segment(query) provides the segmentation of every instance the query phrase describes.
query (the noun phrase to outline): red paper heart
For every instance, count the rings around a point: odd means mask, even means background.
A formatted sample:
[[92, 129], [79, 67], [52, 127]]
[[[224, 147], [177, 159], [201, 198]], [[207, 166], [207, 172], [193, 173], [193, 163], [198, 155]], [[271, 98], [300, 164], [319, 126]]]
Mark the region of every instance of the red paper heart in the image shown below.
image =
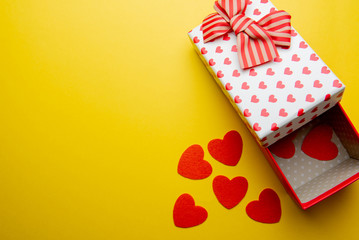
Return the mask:
[[216, 195], [217, 199], [225, 208], [230, 209], [234, 207], [239, 204], [239, 202], [243, 199], [247, 192], [248, 188], [248, 182], [246, 178], [242, 177], [236, 177], [231, 180], [224, 176], [220, 175], [221, 176], [216, 176], [213, 181], [212, 185], [215, 196]]
[[270, 152], [281, 158], [288, 159], [292, 158], [294, 156], [295, 152], [295, 146], [293, 142], [294, 137], [297, 135], [293, 134], [283, 138], [277, 142], [273, 144], [269, 147]]
[[173, 217], [174, 223], [177, 227], [186, 228], [196, 226], [202, 223], [207, 219], [208, 215], [206, 209], [200, 206], [195, 206], [195, 202], [192, 196], [186, 193], [178, 197], [174, 206], [173, 213]]
[[215, 139], [210, 141], [208, 145], [208, 150], [210, 154], [213, 158], [226, 165], [231, 166], [235, 166], [238, 162], [239, 161], [242, 154], [243, 143], [242, 140], [241, 136], [238, 132], [233, 130], [229, 132], [224, 136], [223, 140], [219, 139]]
[[319, 125], [311, 130], [307, 135], [304, 140], [301, 147], [302, 151], [308, 156], [318, 160], [325, 161], [332, 160], [337, 157], [338, 153], [338, 149], [336, 145], [331, 141], [333, 133], [333, 129], [329, 125], [323, 124], [324, 125]]
[[254, 220], [259, 222], [266, 223], [276, 223], [280, 221], [281, 215], [281, 207], [280, 200], [278, 196], [274, 190], [268, 188], [263, 190], [260, 194], [259, 199], [258, 201], [253, 201], [248, 204], [246, 208], [247, 215]]
[[203, 159], [204, 155], [204, 151], [200, 145], [193, 145], [189, 147], [188, 147], [183, 153], [179, 161], [177, 169], [177, 172], [184, 177], [195, 180], [198, 179], [202, 179], [206, 178], [211, 175], [212, 171], [212, 167], [211, 166], [208, 162]]

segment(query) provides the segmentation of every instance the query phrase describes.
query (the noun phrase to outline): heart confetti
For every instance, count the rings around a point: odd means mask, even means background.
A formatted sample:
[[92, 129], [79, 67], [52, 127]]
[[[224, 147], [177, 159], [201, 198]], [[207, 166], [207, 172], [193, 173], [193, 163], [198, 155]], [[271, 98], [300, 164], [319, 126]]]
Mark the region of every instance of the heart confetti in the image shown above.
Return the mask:
[[200, 145], [193, 145], [189, 147], [188, 147], [183, 153], [179, 161], [177, 170], [180, 175], [187, 178], [196, 180], [198, 179], [202, 179], [206, 178], [211, 175], [212, 171], [212, 167], [211, 166], [207, 161], [203, 159], [204, 155], [204, 151]]
[[280, 200], [277, 194], [273, 189], [267, 188], [262, 191], [259, 196], [259, 200], [253, 201], [248, 204], [246, 208], [247, 215], [254, 220], [263, 223], [276, 223], [280, 221], [281, 215], [281, 207]]
[[318, 160], [325, 161], [331, 160], [337, 157], [338, 153], [338, 149], [336, 145], [331, 141], [333, 134], [333, 129], [329, 125], [323, 124], [315, 127], [308, 133], [304, 140], [301, 148], [304, 153], [310, 157]]
[[247, 192], [248, 188], [248, 182], [246, 178], [242, 177], [236, 177], [231, 180], [224, 176], [220, 175], [214, 178], [212, 185], [214, 193], [216, 196], [218, 200], [225, 208], [230, 209], [234, 207], [239, 204], [239, 202], [243, 199]]
[[223, 140], [219, 139], [215, 139], [210, 141], [208, 145], [208, 150], [210, 154], [213, 158], [226, 165], [231, 166], [236, 166], [239, 161], [242, 154], [243, 144], [241, 136], [237, 131], [230, 131], [224, 136]]
[[207, 219], [208, 215], [207, 210], [204, 208], [200, 206], [196, 206], [193, 197], [189, 194], [185, 193], [178, 197], [174, 206], [173, 213], [173, 217], [174, 223], [177, 227], [186, 228], [193, 227], [201, 224]]

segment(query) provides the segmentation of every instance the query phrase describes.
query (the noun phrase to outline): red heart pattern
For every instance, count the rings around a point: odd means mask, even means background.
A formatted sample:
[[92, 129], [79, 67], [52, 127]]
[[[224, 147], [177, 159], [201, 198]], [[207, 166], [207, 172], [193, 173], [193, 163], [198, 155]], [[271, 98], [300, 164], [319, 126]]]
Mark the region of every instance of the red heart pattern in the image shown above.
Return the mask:
[[322, 124], [312, 129], [306, 136], [302, 144], [301, 150], [307, 155], [312, 158], [323, 161], [328, 161], [333, 159], [337, 157], [338, 153], [338, 149], [336, 145], [331, 141], [333, 134], [333, 129], [328, 125]]
[[259, 196], [259, 200], [253, 201], [248, 204], [246, 208], [247, 215], [254, 220], [263, 223], [276, 223], [280, 221], [281, 217], [281, 212], [282, 214], [280, 200], [278, 196], [275, 191], [269, 188], [267, 188], [262, 191]]
[[173, 210], [173, 218], [175, 226], [183, 228], [187, 228], [196, 226], [201, 224], [207, 219], [208, 215], [208, 214], [206, 209], [200, 206], [196, 206], [193, 197], [189, 194], [185, 193], [178, 197], [178, 198], [175, 203]]
[[[225, 91], [228, 91], [229, 97], [241, 110], [247, 109], [252, 114], [244, 114], [249, 124], [263, 144], [271, 145], [275, 141], [286, 133], [297, 129], [302, 126], [316, 115], [318, 116], [337, 103], [340, 99], [340, 94], [344, 91], [344, 86], [324, 63], [320, 61], [318, 56], [295, 30], [291, 29], [291, 47], [287, 49], [278, 48], [279, 56], [269, 63], [249, 69], [244, 70], [239, 68], [238, 59], [238, 52], [235, 33], [231, 32], [207, 44], [203, 43], [203, 34], [199, 27], [192, 30], [189, 34], [199, 51], [206, 60], [207, 66], [213, 70], [219, 83]], [[256, 21], [275, 9], [270, 0], [265, 3], [260, 0], [257, 0], [247, 6], [246, 15]], [[317, 113], [306, 111], [301, 119], [305, 117], [306, 121], [297, 120], [299, 109], [311, 109], [318, 107]], [[271, 130], [272, 123], [277, 123], [280, 128], [281, 136]], [[321, 103], [327, 94], [331, 94], [328, 107]], [[289, 122], [294, 122], [292, 127], [285, 127]], [[235, 96], [240, 96], [240, 100]]]
[[208, 145], [208, 150], [211, 156], [218, 161], [226, 165], [231, 166], [236, 166], [239, 161], [242, 154], [243, 144], [241, 136], [237, 131], [230, 131], [224, 136], [223, 140], [221, 139], [215, 139], [210, 141]]
[[214, 193], [217, 199], [225, 208], [230, 209], [234, 207], [239, 204], [246, 194], [247, 192], [248, 186], [248, 182], [246, 178], [242, 177], [236, 177], [231, 180], [224, 176], [220, 175], [214, 178], [212, 185]]
[[199, 145], [194, 144], [196, 145], [192, 145], [185, 150], [181, 156], [181, 157], [178, 164], [177, 171], [178, 173], [184, 177], [195, 180], [202, 179], [206, 178], [210, 176], [212, 172], [212, 168], [210, 164], [205, 160], [203, 159], [204, 155], [204, 153], [203, 148]]

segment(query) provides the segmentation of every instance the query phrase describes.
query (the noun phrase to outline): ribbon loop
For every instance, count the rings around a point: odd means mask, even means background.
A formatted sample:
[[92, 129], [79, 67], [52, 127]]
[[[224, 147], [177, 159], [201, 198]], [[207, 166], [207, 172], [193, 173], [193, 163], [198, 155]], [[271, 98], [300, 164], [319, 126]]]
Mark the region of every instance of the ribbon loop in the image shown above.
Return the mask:
[[265, 16], [257, 22], [244, 15], [249, 0], [220, 0], [214, 2], [214, 8], [217, 12], [210, 15], [204, 19], [202, 26], [204, 42], [209, 42], [233, 30], [237, 37], [237, 45], [239, 61], [241, 68], [245, 69], [265, 63], [273, 59], [279, 55], [275, 46], [290, 47], [291, 36], [290, 32], [291, 30], [290, 15], [284, 11], [273, 11]]

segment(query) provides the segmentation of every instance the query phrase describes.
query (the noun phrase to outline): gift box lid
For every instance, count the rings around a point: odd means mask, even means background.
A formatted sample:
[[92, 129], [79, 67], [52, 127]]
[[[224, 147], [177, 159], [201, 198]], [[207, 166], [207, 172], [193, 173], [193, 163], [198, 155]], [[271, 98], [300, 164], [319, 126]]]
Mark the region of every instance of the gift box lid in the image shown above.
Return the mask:
[[[204, 44], [201, 24], [188, 33], [198, 53], [213, 76], [236, 109], [258, 142], [265, 147], [270, 145], [312, 120], [332, 107], [340, 101], [345, 87], [336, 76], [297, 32], [292, 27], [291, 34], [291, 48], [276, 47], [280, 56], [270, 62], [244, 70], [239, 66], [237, 43], [237, 38], [233, 31]], [[270, 1], [252, 0], [247, 6], [245, 13], [246, 16], [256, 21], [276, 9]]]

